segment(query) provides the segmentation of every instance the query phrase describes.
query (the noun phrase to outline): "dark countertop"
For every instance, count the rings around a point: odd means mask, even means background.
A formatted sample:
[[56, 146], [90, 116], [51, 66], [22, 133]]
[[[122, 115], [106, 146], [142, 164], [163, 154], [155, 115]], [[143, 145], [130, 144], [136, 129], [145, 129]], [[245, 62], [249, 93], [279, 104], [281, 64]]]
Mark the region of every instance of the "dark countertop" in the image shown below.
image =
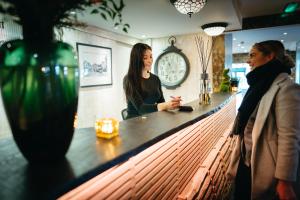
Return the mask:
[[188, 112], [171, 111], [158, 112], [149, 114], [144, 118], [140, 117], [120, 122], [119, 136], [109, 140], [96, 138], [95, 132], [94, 128], [88, 128], [76, 129], [70, 148], [64, 161], [54, 165], [29, 165], [17, 148], [12, 138], [0, 139], [0, 200], [27, 199], [54, 199], [85, 182], [104, 171], [116, 165], [125, 161], [159, 141], [180, 130], [208, 116], [222, 108], [231, 98], [232, 94], [226, 93], [212, 94], [212, 103], [209, 105], [199, 105], [197, 100], [186, 105], [194, 106], [194, 112]]

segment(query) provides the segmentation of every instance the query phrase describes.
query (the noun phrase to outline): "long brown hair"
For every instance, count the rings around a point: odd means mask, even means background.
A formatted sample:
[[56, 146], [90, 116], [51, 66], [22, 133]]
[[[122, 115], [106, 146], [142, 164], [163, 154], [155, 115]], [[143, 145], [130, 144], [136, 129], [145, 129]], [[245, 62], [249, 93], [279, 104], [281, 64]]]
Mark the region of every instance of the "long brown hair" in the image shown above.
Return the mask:
[[268, 41], [258, 42], [260, 43], [256, 43], [252, 46], [255, 48], [259, 51], [263, 53], [263, 55], [269, 55], [272, 53], [274, 54], [275, 58], [275, 59], [279, 60], [282, 64], [289, 68], [293, 68], [295, 65], [294, 61], [293, 60], [290, 56], [285, 53], [285, 49], [283, 44], [279, 41], [275, 40], [266, 40]]
[[133, 47], [131, 51], [129, 65], [128, 74], [124, 77], [123, 84], [124, 89], [127, 100], [128, 100], [128, 97], [135, 97], [135, 91], [136, 91], [141, 94], [142, 87], [141, 85], [142, 75], [142, 71], [144, 67], [144, 65], [143, 58], [146, 51], [147, 50], [152, 50], [150, 46], [146, 44], [142, 43], [138, 43], [133, 46]]

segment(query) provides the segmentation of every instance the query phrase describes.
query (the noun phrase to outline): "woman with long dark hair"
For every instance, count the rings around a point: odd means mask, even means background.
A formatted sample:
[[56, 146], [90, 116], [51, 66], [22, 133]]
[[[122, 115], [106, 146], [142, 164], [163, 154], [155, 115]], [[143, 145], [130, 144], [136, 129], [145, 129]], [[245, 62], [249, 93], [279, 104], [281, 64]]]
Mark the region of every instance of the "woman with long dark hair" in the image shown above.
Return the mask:
[[236, 200], [258, 199], [262, 200], [282, 199], [297, 200], [294, 188], [297, 177], [297, 171], [299, 171], [300, 131], [300, 86], [294, 83], [289, 76], [291, 73], [291, 68], [295, 66], [294, 63], [289, 56], [285, 54], [284, 45], [279, 41], [269, 40], [254, 44], [250, 52], [248, 63], [251, 67], [251, 71], [246, 75], [249, 86], [250, 86], [244, 97], [235, 120], [232, 131], [232, 135], [237, 135], [237, 142], [231, 158], [228, 170], [229, 177], [235, 179], [235, 191], [234, 196]]
[[131, 50], [129, 67], [127, 75], [124, 77], [123, 84], [127, 102], [127, 119], [139, 116], [148, 113], [170, 109], [174, 109], [180, 106], [181, 97], [174, 97], [171, 101], [165, 102], [165, 101], [161, 87], [161, 83], [158, 77], [150, 72], [153, 61], [152, 54], [152, 50], [150, 46], [146, 44], [140, 43], [136, 43]]

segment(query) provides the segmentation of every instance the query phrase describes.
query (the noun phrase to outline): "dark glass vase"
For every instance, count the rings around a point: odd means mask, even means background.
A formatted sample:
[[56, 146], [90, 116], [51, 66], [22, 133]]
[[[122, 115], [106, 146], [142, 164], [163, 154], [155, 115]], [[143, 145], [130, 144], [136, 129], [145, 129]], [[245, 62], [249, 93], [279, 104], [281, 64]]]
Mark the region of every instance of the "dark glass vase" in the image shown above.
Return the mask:
[[31, 163], [56, 162], [63, 159], [68, 149], [72, 139], [74, 130], [73, 124], [75, 115], [77, 109], [79, 78], [78, 65], [75, 55], [71, 46], [62, 42], [51, 42], [50, 44], [32, 45], [28, 42], [21, 40], [15, 40], [4, 43], [0, 48], [0, 83], [3, 102], [8, 120], [12, 131], [15, 142], [26, 159]]

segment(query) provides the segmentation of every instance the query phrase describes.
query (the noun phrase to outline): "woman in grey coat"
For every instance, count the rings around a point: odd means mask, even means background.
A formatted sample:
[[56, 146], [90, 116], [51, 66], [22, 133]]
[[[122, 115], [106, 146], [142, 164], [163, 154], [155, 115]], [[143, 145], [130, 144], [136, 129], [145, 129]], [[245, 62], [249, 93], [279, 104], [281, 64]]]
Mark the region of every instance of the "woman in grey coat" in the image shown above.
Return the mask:
[[254, 44], [250, 52], [250, 56], [248, 62], [251, 67], [251, 72], [247, 74], [247, 80], [250, 87], [246, 93], [240, 107], [233, 127], [232, 134], [238, 137], [236, 145], [232, 155], [228, 170], [228, 176], [235, 181], [235, 192], [234, 197], [238, 200], [255, 199], [259, 200], [284, 199], [288, 199], [293, 200], [297, 199], [293, 186], [297, 178], [297, 172], [299, 168], [300, 134], [300, 86], [294, 83], [289, 76], [291, 72], [290, 68], [294, 67], [294, 62], [285, 53], [283, 44], [278, 41], [270, 40]]

